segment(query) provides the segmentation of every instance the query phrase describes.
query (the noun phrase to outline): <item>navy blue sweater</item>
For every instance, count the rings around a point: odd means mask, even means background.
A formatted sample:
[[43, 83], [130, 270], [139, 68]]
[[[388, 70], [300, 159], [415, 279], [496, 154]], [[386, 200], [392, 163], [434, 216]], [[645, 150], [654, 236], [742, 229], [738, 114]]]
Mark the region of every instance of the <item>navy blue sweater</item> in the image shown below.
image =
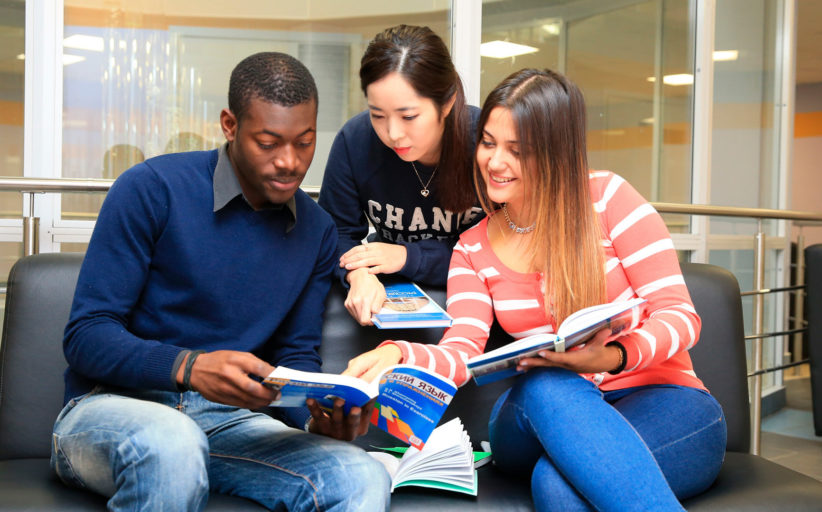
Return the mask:
[[[305, 371], [320, 371], [319, 349], [323, 308], [335, 264], [336, 231], [330, 217], [300, 190], [296, 195], [296, 225], [287, 233], [288, 222], [293, 219], [286, 208], [255, 211], [239, 195], [214, 212], [213, 175], [218, 158], [218, 150], [159, 156], [129, 169], [114, 183], [103, 204], [80, 273], [71, 313], [64, 337], [64, 350], [69, 366], [65, 376], [67, 400], [91, 390], [98, 383], [128, 388], [175, 390], [171, 373], [176, 356], [184, 349], [248, 351], [271, 363]], [[307, 409], [286, 411], [288, 422], [301, 427], [307, 416]]]
[[[376, 228], [376, 241], [403, 244], [407, 250], [406, 264], [397, 274], [413, 281], [436, 285], [445, 285], [452, 251], [460, 233], [480, 220], [484, 215], [478, 206], [465, 212], [453, 213], [445, 210], [440, 206], [438, 190], [431, 184], [429, 197], [423, 198], [420, 193], [422, 187], [410, 163], [404, 161], [390, 148], [381, 142], [371, 124], [368, 110], [350, 119], [337, 134], [329, 154], [321, 189], [319, 203], [333, 218], [339, 232], [338, 257], [359, 243], [368, 234], [368, 221]], [[480, 110], [469, 106], [471, 132], [469, 138], [473, 155], [476, 125]], [[427, 182], [435, 169], [415, 163], [422, 182]], [[343, 278], [346, 271], [337, 267], [338, 276]], [[440, 168], [437, 172], [448, 172]]]

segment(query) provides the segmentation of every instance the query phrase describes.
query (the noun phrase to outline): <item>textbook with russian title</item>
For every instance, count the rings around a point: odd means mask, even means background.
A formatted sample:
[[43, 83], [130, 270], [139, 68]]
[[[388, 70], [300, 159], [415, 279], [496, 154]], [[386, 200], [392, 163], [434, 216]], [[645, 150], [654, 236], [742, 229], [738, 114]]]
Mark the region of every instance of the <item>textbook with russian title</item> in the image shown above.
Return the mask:
[[330, 410], [337, 396], [345, 400], [344, 410], [347, 415], [351, 407], [359, 407], [376, 397], [371, 419], [372, 424], [415, 448], [421, 449], [436, 426], [452, 399], [457, 387], [452, 381], [420, 367], [408, 365], [395, 365], [386, 369], [370, 383], [355, 377], [341, 375], [298, 371], [284, 367], [278, 367], [264, 379], [263, 384], [281, 393], [279, 399], [271, 403], [272, 406], [294, 407], [303, 406], [307, 398], [314, 398], [321, 407]]
[[385, 284], [386, 298], [380, 311], [372, 316], [372, 321], [379, 329], [408, 328], [434, 328], [451, 327], [452, 317], [418, 286], [409, 282]]
[[613, 336], [625, 330], [634, 328], [639, 323], [643, 305], [647, 301], [641, 297], [629, 300], [597, 305], [582, 309], [567, 317], [558, 328], [556, 334], [536, 334], [525, 337], [493, 350], [467, 360], [467, 367], [478, 386], [517, 374], [517, 365], [521, 359], [538, 356], [539, 351], [552, 350], [560, 352], [579, 345], [591, 338], [599, 330], [609, 328]]

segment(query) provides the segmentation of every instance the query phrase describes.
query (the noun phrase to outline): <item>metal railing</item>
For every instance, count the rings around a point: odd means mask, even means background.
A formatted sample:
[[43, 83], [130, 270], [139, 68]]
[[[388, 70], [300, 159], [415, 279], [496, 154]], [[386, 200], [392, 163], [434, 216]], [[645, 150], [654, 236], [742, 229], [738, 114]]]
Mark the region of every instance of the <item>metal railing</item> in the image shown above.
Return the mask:
[[[763, 338], [794, 334], [794, 354], [801, 354], [801, 334], [806, 329], [801, 325], [803, 305], [802, 292], [795, 295], [794, 329], [788, 331], [764, 333], [764, 294], [773, 292], [802, 289], [804, 284], [804, 237], [800, 234], [797, 240], [796, 286], [774, 289], [764, 288], [765, 250], [765, 234], [762, 228], [762, 221], [766, 219], [795, 221], [804, 226], [822, 226], [822, 213], [784, 210], [654, 202], [653, 206], [661, 213], [750, 218], [757, 219], [757, 231], [754, 237], [754, 291], [742, 293], [753, 297], [753, 333], [745, 338], [753, 343], [753, 369], [749, 376], [752, 380], [752, 427], [751, 452], [760, 454], [761, 436], [762, 375], [772, 369], [763, 369]], [[52, 192], [107, 192], [114, 180], [80, 179], [0, 178], [0, 191], [20, 191], [28, 201], [27, 212], [23, 212], [23, 246], [25, 255], [38, 253], [38, 241], [39, 219], [34, 216], [34, 194]], [[304, 191], [314, 198], [319, 196], [319, 187], [303, 187]], [[785, 367], [806, 362], [801, 360]]]

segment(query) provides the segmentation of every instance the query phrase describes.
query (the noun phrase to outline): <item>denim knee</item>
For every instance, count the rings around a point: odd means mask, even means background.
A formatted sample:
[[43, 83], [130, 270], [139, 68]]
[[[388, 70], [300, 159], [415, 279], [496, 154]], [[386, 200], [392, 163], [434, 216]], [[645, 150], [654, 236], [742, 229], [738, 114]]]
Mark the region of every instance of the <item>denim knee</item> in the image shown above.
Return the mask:
[[532, 369], [516, 380], [508, 399], [513, 401], [526, 411], [531, 407], [537, 406], [541, 409], [550, 409], [563, 408], [574, 404], [581, 396], [593, 393], [599, 399], [602, 395], [598, 388], [592, 383], [586, 380], [576, 373], [561, 368], [552, 367]]
[[365, 452], [351, 445], [351, 453], [346, 456], [345, 471], [333, 471], [335, 483], [325, 487], [327, 502], [340, 504], [339, 509], [344, 510], [379, 511], [383, 510], [388, 511], [390, 503], [390, 477], [382, 464]]

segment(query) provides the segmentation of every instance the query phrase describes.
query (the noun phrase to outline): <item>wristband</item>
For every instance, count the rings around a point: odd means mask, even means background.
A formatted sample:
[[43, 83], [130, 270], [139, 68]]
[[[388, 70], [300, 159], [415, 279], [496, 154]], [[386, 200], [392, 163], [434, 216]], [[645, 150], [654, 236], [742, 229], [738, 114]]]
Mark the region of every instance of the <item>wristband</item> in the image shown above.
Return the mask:
[[185, 365], [182, 385], [186, 390], [191, 391], [196, 391], [191, 386], [190, 382], [192, 369], [195, 361], [199, 355], [206, 352], [203, 350], [193, 350], [189, 355]]
[[172, 384], [178, 392], [183, 392], [187, 390], [180, 384], [182, 383], [177, 383], [176, 379], [180, 368], [186, 358], [191, 352], [190, 350], [181, 350], [176, 357], [173, 365], [170, 377]]
[[616, 375], [622, 372], [625, 368], [627, 361], [627, 352], [625, 348], [621, 343], [617, 342], [612, 342], [607, 345], [616, 346], [619, 350], [619, 363], [614, 369], [607, 372], [612, 375]]

